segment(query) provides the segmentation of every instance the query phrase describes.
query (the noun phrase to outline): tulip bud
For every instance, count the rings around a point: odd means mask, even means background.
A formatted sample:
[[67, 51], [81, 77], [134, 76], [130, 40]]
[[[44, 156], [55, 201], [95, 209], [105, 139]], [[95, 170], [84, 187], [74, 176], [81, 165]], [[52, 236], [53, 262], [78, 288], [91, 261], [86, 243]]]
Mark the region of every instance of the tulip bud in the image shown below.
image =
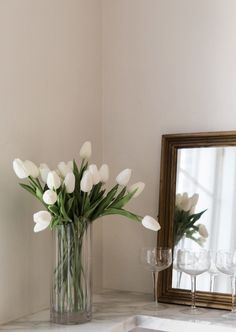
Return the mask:
[[23, 161], [18, 158], [13, 160], [13, 167], [15, 174], [16, 172], [17, 177], [19, 177], [21, 179], [27, 178], [29, 175], [29, 171], [26, 167]]
[[177, 193], [176, 198], [175, 204], [177, 208], [180, 208], [182, 200], [182, 195], [180, 194], [178, 194]]
[[153, 217], [149, 216], [145, 216], [142, 220], [142, 225], [147, 228], [154, 231], [158, 231], [162, 228], [161, 227], [158, 221], [156, 221]]
[[92, 150], [91, 146], [91, 142], [90, 141], [86, 141], [82, 146], [80, 150], [80, 157], [83, 159], [89, 159], [91, 156]]
[[55, 191], [51, 190], [46, 190], [43, 195], [43, 200], [46, 204], [51, 205], [55, 204], [55, 203], [57, 200], [57, 195]]
[[193, 194], [191, 198], [192, 206], [196, 206], [199, 199], [199, 195], [200, 194], [197, 193]]
[[81, 191], [86, 192], [92, 191], [91, 190], [93, 186], [93, 178], [91, 173], [87, 170], [83, 173], [83, 174], [80, 184]]
[[66, 189], [66, 192], [70, 194], [70, 193], [74, 192], [75, 186], [75, 175], [71, 172], [67, 174], [64, 180], [64, 184]]
[[48, 227], [50, 223], [52, 218], [51, 214], [47, 211], [39, 211], [33, 215], [33, 219], [36, 224], [34, 227], [34, 232], [38, 232], [43, 230], [47, 228]]
[[90, 164], [92, 165], [89, 165], [88, 169], [89, 171], [92, 175], [93, 181], [93, 185], [95, 185], [99, 183], [100, 181], [100, 174], [98, 170], [96, 165], [94, 164]]
[[103, 164], [100, 168], [99, 170], [101, 181], [102, 183], [106, 183], [108, 181], [109, 177], [109, 168], [107, 164]]
[[64, 178], [65, 178], [67, 174], [71, 172], [71, 168], [64, 162], [60, 162], [57, 167], [60, 173], [60, 175]]
[[47, 178], [48, 174], [50, 171], [50, 170], [47, 164], [40, 164], [39, 169], [40, 175], [43, 182], [45, 183], [47, 182]]
[[138, 182], [134, 184], [130, 186], [131, 187], [127, 190], [130, 192], [134, 192], [132, 191], [136, 190], [135, 194], [132, 196], [135, 198], [140, 195], [143, 190], [144, 190], [145, 184], [142, 182]]
[[57, 171], [50, 171], [48, 174], [47, 181], [47, 185], [49, 189], [53, 190], [53, 189], [55, 190], [59, 188], [61, 184], [61, 182], [60, 178], [56, 172]]
[[26, 160], [24, 163], [26, 168], [28, 169], [29, 175], [30, 176], [34, 177], [32, 178], [37, 178], [39, 175], [39, 169], [32, 161]]
[[130, 179], [132, 171], [131, 169], [125, 169], [119, 173], [116, 178], [116, 182], [120, 185], [122, 186], [126, 186], [128, 183]]
[[206, 225], [200, 224], [198, 226], [198, 231], [200, 235], [204, 238], [208, 238], [209, 235], [208, 232], [207, 228], [204, 226]]

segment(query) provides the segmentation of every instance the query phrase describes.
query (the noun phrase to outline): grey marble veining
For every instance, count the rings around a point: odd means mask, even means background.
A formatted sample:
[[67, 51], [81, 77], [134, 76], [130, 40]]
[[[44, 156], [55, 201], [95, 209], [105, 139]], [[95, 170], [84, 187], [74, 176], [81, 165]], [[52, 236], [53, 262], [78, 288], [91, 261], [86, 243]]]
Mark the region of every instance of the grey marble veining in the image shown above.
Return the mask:
[[203, 309], [203, 313], [194, 317], [183, 312], [186, 306], [167, 304], [159, 304], [158, 310], [153, 309], [152, 295], [133, 292], [117, 291], [104, 290], [94, 295], [93, 300], [93, 317], [92, 321], [81, 325], [75, 325], [69, 326], [52, 324], [49, 319], [49, 311], [47, 310], [22, 318], [4, 325], [0, 326], [0, 331], [28, 331], [26, 332], [34, 331], [45, 332], [50, 331], [71, 332], [75, 331], [84, 332], [107, 332], [111, 331], [115, 325], [133, 316], [141, 315], [181, 321], [198, 322], [205, 323], [210, 325], [214, 324], [220, 326], [230, 327], [236, 331], [236, 321], [227, 320], [222, 318], [222, 314], [226, 311], [211, 309]]

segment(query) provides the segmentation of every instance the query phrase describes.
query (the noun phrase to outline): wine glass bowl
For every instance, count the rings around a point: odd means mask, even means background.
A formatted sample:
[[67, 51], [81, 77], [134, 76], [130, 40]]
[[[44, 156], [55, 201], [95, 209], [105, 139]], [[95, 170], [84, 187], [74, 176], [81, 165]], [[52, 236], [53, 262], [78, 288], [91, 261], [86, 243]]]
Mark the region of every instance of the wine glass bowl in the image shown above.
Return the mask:
[[236, 251], [227, 251], [219, 250], [216, 254], [216, 259], [215, 264], [218, 270], [224, 274], [225, 274], [231, 277], [231, 283], [232, 301], [231, 312], [223, 315], [221, 316], [225, 318], [236, 320]]
[[189, 275], [190, 275], [191, 279], [191, 292], [192, 296], [191, 301], [191, 306], [190, 311], [188, 308], [187, 312], [189, 312], [192, 314], [201, 313], [201, 309], [200, 311], [196, 306], [196, 277], [201, 274], [209, 270], [211, 262], [211, 256], [209, 251], [204, 249], [197, 250], [179, 249], [177, 252], [177, 267], [180, 271], [184, 272]]
[[159, 247], [145, 247], [141, 249], [140, 258], [141, 262], [145, 267], [147, 269], [152, 272], [153, 280], [153, 288], [154, 300], [157, 305], [158, 300], [157, 297], [157, 291], [158, 273], [163, 270], [168, 268], [172, 263], [172, 250], [171, 248]]

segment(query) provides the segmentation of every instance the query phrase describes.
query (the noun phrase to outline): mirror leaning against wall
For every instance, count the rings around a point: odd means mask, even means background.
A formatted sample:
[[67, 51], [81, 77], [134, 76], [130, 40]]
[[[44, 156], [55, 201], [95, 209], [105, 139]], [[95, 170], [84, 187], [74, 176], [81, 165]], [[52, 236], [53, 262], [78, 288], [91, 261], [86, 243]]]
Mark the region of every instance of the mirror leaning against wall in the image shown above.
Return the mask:
[[[160, 186], [159, 219], [162, 229], [159, 235], [158, 244], [173, 247], [173, 265], [161, 274], [159, 282], [158, 295], [159, 302], [191, 304], [191, 279], [189, 275], [197, 274], [196, 301], [198, 306], [230, 309], [232, 304], [231, 291], [232, 275], [236, 275], [236, 257], [232, 257], [230, 269], [224, 257], [224, 252], [233, 252], [236, 248], [236, 132], [219, 132], [163, 135], [162, 140], [161, 173]], [[201, 262], [197, 262], [194, 253], [200, 250], [208, 250], [210, 254], [209, 266], [201, 271]], [[186, 254], [193, 253], [186, 273]]]

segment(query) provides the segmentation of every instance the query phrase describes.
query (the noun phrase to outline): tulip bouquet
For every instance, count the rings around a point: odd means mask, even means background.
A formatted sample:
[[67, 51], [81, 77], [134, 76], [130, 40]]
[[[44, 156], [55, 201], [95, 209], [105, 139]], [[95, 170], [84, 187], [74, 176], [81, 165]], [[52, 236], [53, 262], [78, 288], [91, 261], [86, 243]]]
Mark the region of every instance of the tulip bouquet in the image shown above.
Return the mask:
[[190, 198], [186, 192], [182, 194], [177, 194], [176, 197], [175, 211], [174, 222], [174, 231], [175, 237], [174, 241], [176, 246], [182, 238], [185, 237], [190, 239], [201, 245], [202, 247], [208, 236], [208, 232], [204, 224], [195, 224], [200, 218], [206, 210], [204, 210], [198, 213], [195, 213], [195, 209], [199, 198], [199, 195], [195, 193]]
[[[66, 311], [66, 316], [68, 319], [68, 312], [73, 313], [87, 308], [88, 304], [86, 301], [89, 292], [85, 266], [83, 265], [82, 260], [83, 241], [90, 224], [95, 220], [101, 217], [109, 215], [120, 215], [137, 222], [141, 222], [143, 226], [157, 232], [160, 228], [159, 224], [155, 219], [150, 216], [145, 216], [144, 218], [125, 209], [125, 205], [133, 198], [137, 197], [143, 190], [145, 186], [143, 182], [139, 182], [127, 187], [129, 181], [131, 176], [131, 169], [126, 169], [119, 173], [116, 178], [116, 183], [108, 192], [104, 187], [109, 178], [109, 168], [105, 163], [99, 168], [94, 164], [89, 165], [88, 161], [91, 156], [91, 143], [87, 141], [81, 146], [80, 153], [81, 162], [79, 167], [75, 161], [60, 162], [54, 170], [50, 169], [47, 164], [42, 164], [38, 167], [32, 162], [28, 160], [24, 161], [16, 158], [13, 162], [13, 168], [17, 176], [21, 179], [27, 179], [28, 183], [19, 183], [23, 188], [35, 196], [44, 205], [44, 210], [38, 212], [33, 215], [33, 219], [35, 223], [34, 230], [36, 233], [49, 227], [57, 232], [57, 263], [55, 264], [53, 285], [56, 292], [55, 303], [53, 310], [60, 314]], [[84, 283], [87, 287], [83, 288]], [[60, 322], [60, 319], [54, 321]]]

